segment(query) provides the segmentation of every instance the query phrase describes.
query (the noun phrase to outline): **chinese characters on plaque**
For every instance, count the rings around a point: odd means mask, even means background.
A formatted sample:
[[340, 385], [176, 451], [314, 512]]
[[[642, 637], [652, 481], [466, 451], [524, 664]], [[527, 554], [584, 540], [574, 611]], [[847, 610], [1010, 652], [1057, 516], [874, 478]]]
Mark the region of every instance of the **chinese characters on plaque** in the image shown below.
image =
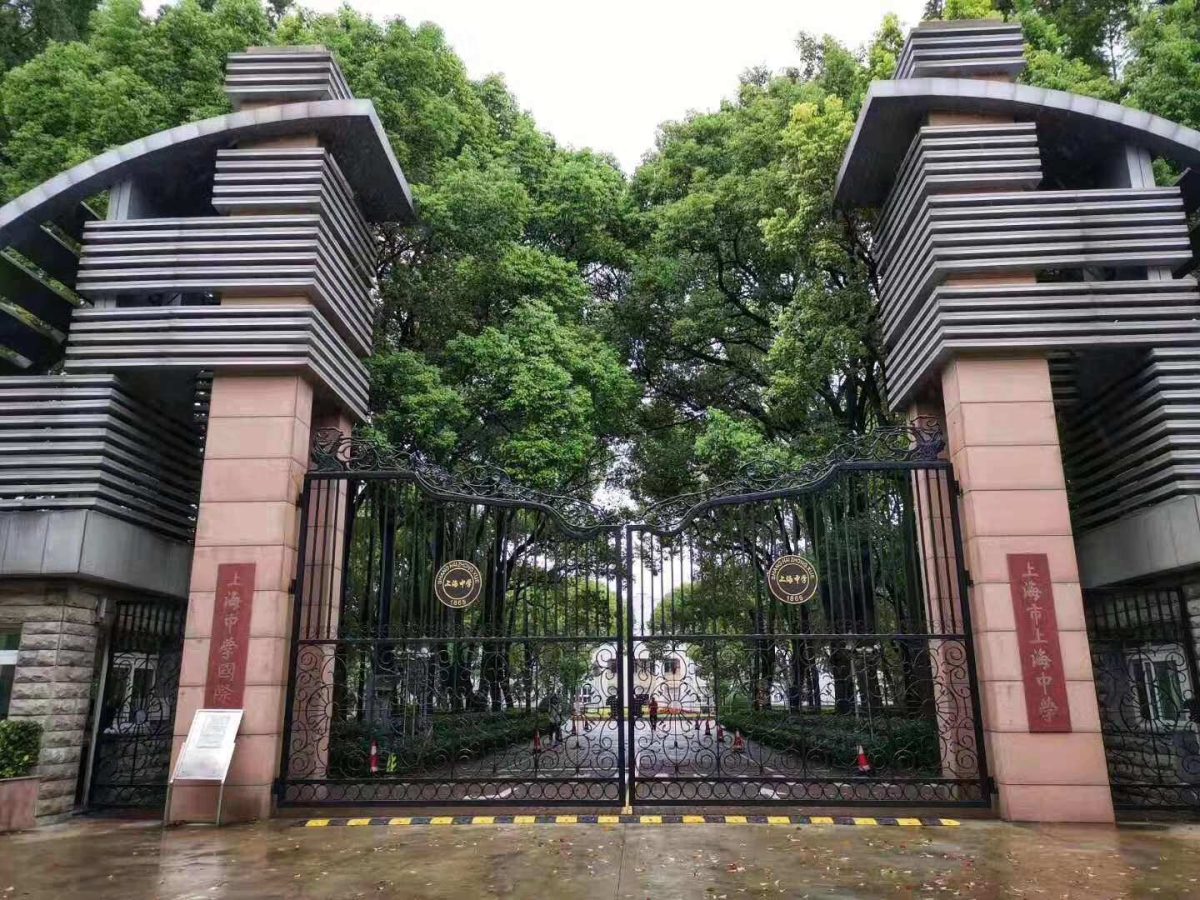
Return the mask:
[[197, 711], [177, 762], [173, 778], [179, 781], [224, 781], [232, 758], [237, 733], [243, 714], [242, 709], [226, 710], [201, 709]]
[[205, 705], [210, 708], [234, 709], [243, 707], [250, 620], [255, 576], [255, 564], [251, 563], [219, 564], [214, 604]]
[[480, 596], [482, 585], [482, 579], [479, 569], [471, 562], [464, 560], [453, 560], [444, 564], [437, 572], [434, 581], [434, 593], [440, 602], [453, 609], [463, 609], [472, 605]]
[[813, 563], [804, 556], [790, 554], [777, 557], [769, 568], [766, 577], [767, 587], [771, 595], [782, 602], [790, 604], [801, 604], [810, 600], [816, 595], [818, 586], [818, 576]]
[[1007, 559], [1011, 594], [1013, 602], [1030, 732], [1068, 732], [1072, 731], [1047, 554], [1008, 554]]

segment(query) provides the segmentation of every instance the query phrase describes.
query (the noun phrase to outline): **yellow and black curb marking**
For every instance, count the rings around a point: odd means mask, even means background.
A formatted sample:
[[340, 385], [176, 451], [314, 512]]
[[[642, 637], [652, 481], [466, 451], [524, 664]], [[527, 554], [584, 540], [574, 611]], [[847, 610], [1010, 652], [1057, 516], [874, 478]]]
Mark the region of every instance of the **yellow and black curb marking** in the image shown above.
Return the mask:
[[338, 818], [316, 818], [298, 821], [297, 825], [305, 827], [372, 826], [534, 825], [608, 825], [629, 824], [652, 825], [690, 825], [713, 824], [740, 825], [835, 825], [933, 827], [950, 827], [960, 825], [957, 820], [934, 817], [864, 817], [785, 815], [614, 815], [539, 815], [437, 816]]

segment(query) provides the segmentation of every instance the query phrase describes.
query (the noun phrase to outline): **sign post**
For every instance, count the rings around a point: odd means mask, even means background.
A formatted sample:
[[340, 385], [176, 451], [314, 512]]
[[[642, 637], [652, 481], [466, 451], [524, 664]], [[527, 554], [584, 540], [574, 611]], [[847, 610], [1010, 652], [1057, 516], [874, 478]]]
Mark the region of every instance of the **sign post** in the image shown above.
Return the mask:
[[236, 742], [236, 736], [243, 714], [243, 709], [199, 709], [196, 713], [167, 786], [166, 806], [164, 813], [164, 825], [169, 821], [171, 794], [176, 781], [220, 783], [215, 824], [221, 825], [223, 793]]

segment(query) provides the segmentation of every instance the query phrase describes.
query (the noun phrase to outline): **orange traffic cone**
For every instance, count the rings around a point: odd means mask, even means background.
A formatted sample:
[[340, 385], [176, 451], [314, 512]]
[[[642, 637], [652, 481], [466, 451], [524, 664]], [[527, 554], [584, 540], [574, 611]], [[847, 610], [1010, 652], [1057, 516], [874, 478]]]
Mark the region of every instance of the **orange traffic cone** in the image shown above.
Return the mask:
[[735, 731], [735, 737], [731, 748], [732, 752], [739, 753], [745, 751], [745, 743], [744, 738], [740, 735], [740, 731]]
[[535, 754], [540, 753], [542, 748], [541, 745], [540, 732], [535, 730], [532, 749]]
[[370, 745], [369, 758], [369, 766], [371, 774], [378, 774], [379, 770], [379, 766], [378, 749], [376, 741], [373, 739]]
[[872, 773], [873, 769], [868, 757], [864, 749], [863, 745], [859, 744], [857, 750], [857, 770], [860, 775], [868, 775]]

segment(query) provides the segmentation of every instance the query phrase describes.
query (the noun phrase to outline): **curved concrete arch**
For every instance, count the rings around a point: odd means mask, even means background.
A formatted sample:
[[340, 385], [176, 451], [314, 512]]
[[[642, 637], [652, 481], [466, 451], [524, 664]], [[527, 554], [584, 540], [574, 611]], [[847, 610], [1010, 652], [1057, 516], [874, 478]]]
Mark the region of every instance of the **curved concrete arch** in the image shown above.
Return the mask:
[[68, 213], [79, 203], [125, 179], [169, 165], [184, 165], [240, 140], [282, 137], [294, 134], [317, 134], [328, 146], [360, 198], [368, 217], [375, 221], [412, 221], [414, 214], [411, 193], [371, 101], [358, 99], [318, 101], [268, 106], [247, 109], [168, 129], [104, 152], [48, 180], [0, 208], [0, 248], [14, 242], [44, 222]]
[[1200, 132], [1150, 113], [1103, 100], [1065, 92], [1009, 82], [950, 78], [920, 78], [872, 82], [835, 185], [835, 203], [848, 207], [872, 207], [883, 201], [912, 138], [930, 111], [990, 115], [1011, 114], [1015, 120], [1067, 127], [1078, 134], [1094, 133], [1098, 138], [1126, 142], [1186, 165], [1200, 165]]

